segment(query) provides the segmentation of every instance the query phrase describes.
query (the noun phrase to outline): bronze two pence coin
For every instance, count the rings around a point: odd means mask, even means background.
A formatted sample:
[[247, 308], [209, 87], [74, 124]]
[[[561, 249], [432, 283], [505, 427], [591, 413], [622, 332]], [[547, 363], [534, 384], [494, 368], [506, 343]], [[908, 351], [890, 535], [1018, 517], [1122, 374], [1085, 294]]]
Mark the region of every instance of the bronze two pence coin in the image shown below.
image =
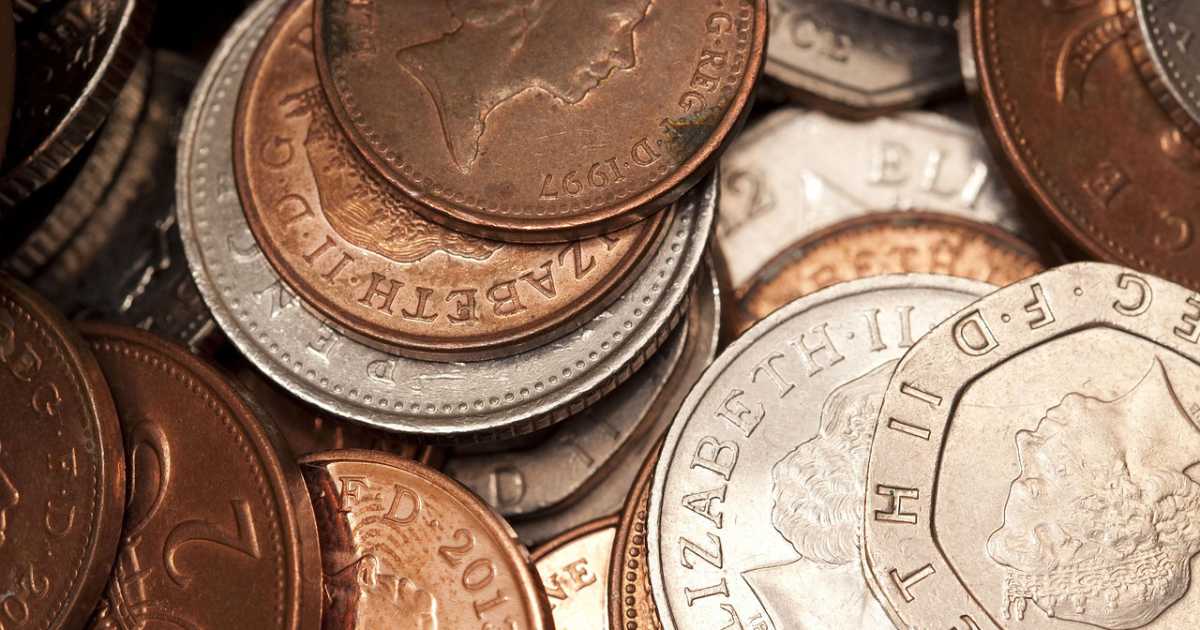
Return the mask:
[[1128, 37], [1138, 34], [1137, 17], [1129, 0], [1080, 0], [1044, 2], [1009, 2], [1002, 0], [974, 0], [971, 15], [975, 59], [987, 117], [999, 147], [1018, 179], [1059, 226], [1093, 256], [1155, 273], [1193, 288], [1200, 288], [1200, 245], [1197, 241], [1200, 213], [1196, 201], [1200, 186], [1200, 152], [1191, 144], [1145, 84], [1127, 44]]
[[121, 419], [130, 471], [130, 493], [119, 557], [105, 597], [92, 624], [98, 628], [237, 628], [315, 630], [321, 626], [321, 590], [316, 525], [300, 472], [279, 436], [218, 372], [181, 348], [148, 333], [130, 328], [89, 324], [83, 329], [109, 382]]
[[91, 352], [66, 321], [38, 296], [6, 275], [0, 273], [0, 400], [4, 400], [0, 421], [0, 593], [0, 628], [78, 628], [90, 616], [107, 582], [119, 543], [126, 488], [124, 455], [118, 418], [105, 379]]
[[527, 552], [516, 543], [514, 531], [482, 502], [453, 481], [425, 466], [388, 454], [371, 451], [341, 450], [308, 455], [300, 461], [317, 516], [325, 586], [324, 629], [422, 628], [469, 628], [515, 630], [546, 630], [553, 627], [546, 597], [539, 585]]
[[236, 122], [235, 168], [246, 217], [265, 255], [289, 286], [334, 326], [366, 343], [413, 358], [477, 360], [515, 354], [558, 338], [587, 323], [627, 288], [661, 240], [671, 214], [665, 211], [615, 233], [565, 244], [519, 245], [471, 237], [423, 219], [415, 210], [416, 204], [372, 172], [361, 160], [337, 124], [320, 89], [310, 41], [313, 1], [289, 3], [259, 47], [241, 91]]
[[675, 200], [707, 171], [743, 118], [763, 62], [766, 38], [767, 0], [563, 0], [368, 2], [318, 0], [315, 12], [315, 50], [323, 86], [337, 118], [359, 151], [384, 177], [418, 202], [417, 209], [430, 219], [477, 235], [516, 241], [557, 241], [614, 231]]

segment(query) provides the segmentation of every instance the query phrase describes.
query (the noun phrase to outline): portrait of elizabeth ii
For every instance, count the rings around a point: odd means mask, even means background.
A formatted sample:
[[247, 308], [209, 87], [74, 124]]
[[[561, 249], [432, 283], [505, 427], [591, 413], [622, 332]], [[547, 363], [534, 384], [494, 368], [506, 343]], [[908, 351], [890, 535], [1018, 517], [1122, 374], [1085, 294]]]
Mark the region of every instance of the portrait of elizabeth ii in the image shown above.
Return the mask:
[[444, 140], [454, 165], [464, 174], [471, 172], [478, 159], [487, 120], [495, 109], [521, 93], [536, 88], [569, 105], [577, 104], [619, 69], [633, 69], [637, 60], [634, 30], [645, 19], [653, 0], [444, 0], [457, 26], [433, 41], [398, 49], [394, 60], [424, 88], [439, 117]]
[[1005, 569], [1003, 584], [1006, 618], [1022, 620], [1032, 613], [1030, 602], [1050, 618], [1079, 622], [1110, 630], [1141, 628], [1155, 620], [1185, 595], [1190, 587], [1190, 562], [1200, 550], [1200, 485], [1184, 472], [1200, 461], [1200, 432], [1178, 398], [1164, 366], [1157, 358], [1143, 378], [1126, 394], [1109, 401], [1072, 392], [1047, 411], [1035, 429], [1016, 433], [1016, 449], [1021, 471], [1011, 485], [1001, 527], [991, 535], [987, 545], [988, 556]]
[[818, 434], [787, 454], [772, 468], [773, 526], [799, 556], [789, 563], [757, 568], [742, 574], [777, 629], [797, 630], [891, 630], [893, 625], [869, 590], [861, 569], [860, 551], [866, 467], [883, 396], [897, 361], [888, 362], [835, 389], [822, 405]]
[[429, 592], [409, 578], [383, 572], [379, 559], [369, 554], [360, 558], [340, 572], [325, 576], [330, 611], [325, 614], [331, 618], [347, 622], [355, 629], [436, 630], [440, 629], [437, 601]]

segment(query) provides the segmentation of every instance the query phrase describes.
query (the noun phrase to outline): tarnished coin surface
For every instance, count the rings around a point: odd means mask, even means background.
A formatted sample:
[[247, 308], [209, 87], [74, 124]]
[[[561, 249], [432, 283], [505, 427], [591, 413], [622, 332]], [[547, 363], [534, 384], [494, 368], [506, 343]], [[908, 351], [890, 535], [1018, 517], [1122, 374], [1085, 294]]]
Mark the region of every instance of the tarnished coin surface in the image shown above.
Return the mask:
[[104, 376], [85, 343], [49, 304], [9, 276], [0, 273], [0, 399], [5, 400], [0, 419], [0, 578], [4, 595], [0, 613], [0, 626], [43, 629], [80, 628], [91, 614], [107, 582], [120, 539], [126, 488], [124, 449], [117, 414]]
[[1193, 141], [1200, 142], [1200, 47], [1193, 42], [1200, 30], [1200, 13], [1195, 5], [1187, 0], [1133, 0], [1139, 18], [1140, 38], [1134, 37], [1135, 54], [1147, 53], [1149, 63], [1139, 64], [1154, 91], [1173, 119]]
[[958, 2], [954, 0], [837, 0], [841, 2], [855, 5], [895, 19], [905, 21], [916, 25], [953, 31], [958, 14]]
[[264, 254], [291, 290], [340, 331], [402, 355], [433, 360], [479, 360], [513, 355], [567, 334], [587, 322], [616, 299], [631, 284], [672, 218], [667, 210], [617, 232], [568, 244], [518, 245], [472, 237], [425, 220], [413, 209], [416, 203], [380, 179], [360, 159], [336, 123], [319, 84], [311, 42], [313, 1], [290, 3], [261, 44], [249, 68], [238, 105], [234, 156], [238, 185], [248, 221]]
[[555, 628], [559, 630], [608, 630], [608, 603], [610, 595], [608, 589], [609, 566], [617, 525], [617, 516], [612, 516], [568, 531], [533, 551], [533, 559], [549, 601]]
[[31, 79], [17, 83], [13, 121], [0, 174], [0, 220], [9, 221], [17, 204], [51, 179], [63, 168], [103, 123], [121, 87], [138, 61], [154, 4], [146, 0], [69, 0], [49, 6], [30, 19], [21, 21], [17, 29], [17, 50], [22, 75]]
[[119, 556], [105, 595], [92, 626], [108, 630], [161, 627], [196, 628], [241, 627], [314, 630], [321, 627], [321, 584], [317, 573], [320, 561], [315, 520], [299, 469], [280, 438], [219, 373], [183, 349], [148, 333], [130, 328], [88, 323], [82, 327], [111, 387], [121, 422], [130, 469], [130, 492]]
[[686, 293], [701, 262], [714, 218], [717, 190], [714, 177], [704, 181], [680, 200], [664, 238], [630, 288], [585, 326], [545, 346], [503, 359], [466, 363], [435, 363], [397, 357], [342, 335], [305, 309], [273, 270], [252, 236], [236, 192], [232, 155], [234, 104], [250, 58], [281, 4], [266, 0], [255, 5], [231, 32], [210, 63], [190, 105], [179, 152], [178, 219], [188, 260], [201, 292], [223, 331], [264, 374], [296, 395], [331, 414], [392, 431], [421, 434], [429, 439], [467, 441], [529, 433], [575, 414], [621, 382], [664, 341], [671, 324], [681, 316]]
[[745, 628], [816, 628], [838, 630], [886, 629], [890, 621], [872, 595], [862, 573], [859, 548], [867, 455], [878, 409], [895, 361], [927, 330], [994, 288], [983, 283], [944, 276], [911, 274], [876, 277], [839, 284], [791, 303], [754, 327], [725, 350], [692, 391], [673, 423], [653, 479], [648, 537], [650, 576], [656, 605], [664, 628], [736, 625]]
[[1082, 627], [1160, 630], [1190, 628], [1200, 616], [1200, 588], [1191, 569], [1200, 550], [1200, 487], [1194, 472], [1200, 460], [1200, 304], [1192, 290], [1112, 264], [1082, 263], [1058, 268], [1000, 290], [977, 301], [924, 336], [899, 363], [883, 401], [868, 467], [863, 558], [877, 592], [901, 627], [1053, 630]]
[[424, 629], [453, 628], [502, 628], [508, 630], [545, 630], [554, 627], [545, 593], [537, 586], [537, 576], [526, 551], [516, 543], [512, 529], [489, 508], [451, 480], [426, 467], [392, 455], [370, 451], [341, 450], [304, 456], [301, 463], [318, 521], [325, 593], [323, 629], [366, 629], [390, 627]]
[[[795, 242], [835, 223], [870, 213], [917, 209], [953, 215], [996, 225], [1034, 242], [1034, 228], [1022, 217], [1012, 193], [998, 171], [979, 130], [944, 115], [929, 113], [906, 113], [862, 123], [842, 121], [817, 112], [785, 108], [766, 117], [742, 135], [722, 160], [721, 210], [717, 238], [734, 286], [741, 287], [765, 264]], [[798, 151], [796, 147], [837, 147], [836, 151]]]
[[415, 201], [427, 218], [479, 236], [515, 241], [554, 242], [603, 233], [628, 225], [673, 201], [705, 175], [746, 112], [766, 49], [767, 0], [634, 0], [480, 3], [467, 0], [422, 0], [418, 2], [355, 2], [316, 0], [315, 48], [323, 85], [342, 128], [375, 169]]
[[917, 105], [962, 88], [954, 33], [916, 27], [870, 12], [841, 0], [770, 0], [771, 32], [764, 72], [793, 97], [844, 116], [866, 117]]
[[1002, 0], [974, 0], [971, 25], [982, 99], [1000, 151], [1014, 170], [1016, 177], [1049, 216], [1090, 255], [1137, 268], [1200, 289], [1200, 243], [1196, 237], [1200, 216], [1195, 201], [1200, 152], [1186, 139], [1141, 80], [1125, 42], [1129, 34], [1138, 32], [1136, 13], [1128, 0], [1015, 3]]
[[644, 460], [621, 513], [610, 562], [609, 585], [609, 630], [661, 630], [662, 626], [654, 603], [647, 559], [647, 542], [651, 484], [654, 470], [657, 464], [662, 444], [660, 439]]
[[919, 212], [901, 212], [867, 215], [837, 224], [803, 239], [782, 252], [769, 262], [736, 293], [740, 332], [791, 301], [837, 283], [859, 278], [895, 273], [933, 273], [982, 281], [997, 286], [1004, 286], [1042, 271], [1045, 266], [1041, 255], [1030, 245], [998, 228], [948, 215]]

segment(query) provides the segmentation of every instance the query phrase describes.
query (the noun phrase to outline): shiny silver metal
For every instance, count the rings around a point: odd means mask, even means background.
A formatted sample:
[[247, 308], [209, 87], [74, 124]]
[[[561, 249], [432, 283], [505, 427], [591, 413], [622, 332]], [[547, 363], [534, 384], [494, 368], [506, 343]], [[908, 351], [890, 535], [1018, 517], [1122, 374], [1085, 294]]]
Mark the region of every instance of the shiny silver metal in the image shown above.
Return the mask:
[[953, 31], [958, 11], [958, 0], [838, 0], [848, 4], [852, 4], [892, 18], [920, 26]]
[[1187, 0], [1133, 0], [1136, 7], [1140, 27], [1154, 67], [1165, 88], [1174, 101], [1171, 105], [1181, 108], [1189, 118], [1188, 122], [1193, 130], [1200, 125], [1200, 44], [1195, 40], [1200, 34], [1200, 10], [1194, 2]]

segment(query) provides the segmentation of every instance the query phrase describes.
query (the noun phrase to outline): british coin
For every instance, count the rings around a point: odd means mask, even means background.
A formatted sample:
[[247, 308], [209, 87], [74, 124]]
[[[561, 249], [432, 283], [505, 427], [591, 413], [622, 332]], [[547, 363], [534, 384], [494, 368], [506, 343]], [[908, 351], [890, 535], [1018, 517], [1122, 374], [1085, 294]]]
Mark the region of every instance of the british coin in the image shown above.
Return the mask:
[[210, 628], [229, 627], [312, 629], [321, 628], [321, 582], [313, 576], [320, 563], [315, 520], [299, 469], [272, 427], [237, 393], [229, 381], [187, 351], [142, 330], [89, 323], [83, 327], [111, 387], [121, 421], [130, 468], [130, 493], [119, 557], [105, 597], [93, 620], [93, 627], [107, 629], [146, 627]]
[[660, 440], [645, 458], [621, 513], [610, 562], [609, 583], [609, 630], [661, 630], [662, 626], [654, 603], [647, 559], [647, 541], [652, 475], [657, 464], [662, 444]]
[[765, 74], [782, 86], [791, 97], [847, 117], [864, 118], [919, 105], [961, 89], [955, 34], [908, 25], [870, 12], [841, 0], [771, 0], [772, 31], [768, 47]]
[[901, 212], [868, 215], [845, 221], [813, 234], [790, 246], [765, 265], [737, 294], [739, 333], [787, 303], [837, 283], [859, 278], [895, 273], [933, 273], [982, 281], [997, 286], [1004, 286], [1042, 271], [1045, 267], [1043, 258], [1033, 247], [999, 228], [948, 215], [918, 212]]
[[413, 3], [353, 3], [319, 0], [315, 12], [315, 48], [321, 79], [336, 118], [360, 152], [382, 176], [413, 199], [426, 218], [477, 236], [520, 242], [557, 242], [609, 232], [644, 218], [677, 199], [709, 171], [744, 116], [763, 62], [766, 40], [767, 0], [721, 0], [703, 4], [688, 0], [620, 0], [601, 4], [586, 0], [550, 3], [479, 3], [450, 0]]
[[[976, 129], [944, 115], [929, 113], [906, 113], [863, 123], [841, 121], [817, 112], [786, 108], [767, 116], [744, 134], [723, 158], [721, 208], [716, 242], [728, 265], [733, 287], [742, 287], [764, 265], [796, 241], [840, 221], [871, 213], [918, 209], [957, 216], [1002, 227], [1031, 242], [1037, 242], [1035, 227], [1025, 220], [1007, 184], [1000, 177], [983, 138]], [[795, 147], [838, 147], [837, 151], [797, 151]]]
[[0, 220], [8, 221], [20, 211], [14, 207], [55, 176], [76, 154], [102, 124], [122, 86], [138, 61], [152, 13], [152, 3], [144, 0], [69, 0], [52, 6], [34, 19], [22, 21], [17, 31], [17, 54], [20, 59], [22, 75], [32, 79], [17, 84], [13, 122], [0, 175]]
[[1183, 284], [1200, 287], [1200, 258], [1197, 254], [1195, 199], [1200, 152], [1186, 140], [1139, 79], [1136, 65], [1123, 45], [1126, 36], [1137, 29], [1135, 14], [1127, 3], [1095, 0], [1020, 5], [992, 0], [975, 0], [971, 14], [973, 39], [983, 101], [999, 149], [1021, 184], [1056, 223], [1092, 256], [1140, 268]]
[[103, 374], [85, 343], [49, 304], [9, 276], [0, 273], [0, 395], [6, 403], [0, 428], [0, 572], [4, 577], [4, 605], [0, 607], [0, 625], [44, 629], [79, 628], [90, 615], [105, 586], [118, 548], [125, 497], [125, 460], [118, 417]]
[[694, 388], [672, 425], [653, 479], [647, 553], [655, 602], [664, 628], [692, 628], [711, 623], [752, 628], [812, 628], [853, 630], [888, 627], [888, 618], [874, 600], [860, 568], [858, 541], [861, 529], [866, 455], [878, 407], [895, 363], [921, 334], [993, 288], [988, 284], [951, 277], [913, 274], [874, 277], [840, 284], [793, 302], [752, 328], [725, 351]]
[[1171, 629], [1191, 627], [1200, 616], [1200, 591], [1188, 570], [1200, 548], [1200, 484], [1185, 472], [1200, 462], [1200, 374], [1197, 370], [1200, 308], [1192, 290], [1112, 264], [1082, 263], [1053, 269], [982, 298], [922, 337], [899, 364], [884, 396], [866, 478], [864, 564], [878, 595], [900, 626], [1047, 630], [1073, 627]]
[[261, 372], [302, 399], [335, 416], [394, 431], [419, 434], [428, 439], [468, 441], [512, 436], [546, 427], [583, 409], [623, 380], [660, 345], [681, 313], [686, 293], [699, 266], [712, 225], [717, 191], [714, 179], [708, 179], [681, 199], [664, 239], [634, 283], [615, 303], [584, 327], [548, 345], [507, 358], [475, 363], [432, 363], [389, 355], [338, 333], [300, 305], [268, 263], [251, 234], [233, 183], [232, 148], [234, 104], [249, 59], [281, 5], [273, 0], [257, 3], [233, 29], [205, 72], [187, 113], [179, 152], [177, 213], [186, 254], [199, 288], [220, 327]]
[[1183, 132], [1196, 142], [1200, 142], [1200, 51], [1191, 43], [1200, 29], [1200, 16], [1186, 0], [1132, 0], [1136, 8], [1140, 29], [1139, 34], [1130, 38], [1140, 69], [1163, 106]]
[[17, 24], [28, 20], [35, 16], [41, 10], [57, 1], [58, 0], [15, 0], [11, 4], [14, 14], [14, 18]]
[[2, 0], [0, 4], [0, 162], [3, 161], [4, 153], [11, 122], [15, 86], [16, 64], [15, 54], [16, 49], [13, 8], [11, 0]]
[[851, 4], [915, 25], [953, 31], [958, 14], [958, 3], [954, 0], [838, 0]]
[[254, 54], [238, 104], [234, 160], [242, 205], [260, 248], [289, 288], [339, 331], [387, 351], [418, 359], [475, 361], [514, 355], [554, 340], [583, 325], [621, 296], [660, 241], [672, 214], [666, 210], [618, 232], [562, 245], [520, 245], [475, 238], [424, 220], [414, 209], [415, 203], [370, 172], [336, 124], [320, 86], [311, 44], [313, 0], [290, 3]]
[[687, 391], [716, 354], [721, 306], [711, 268], [702, 269], [689, 298], [687, 315], [660, 349], [623, 384], [589, 408], [547, 431], [538, 443], [500, 452], [454, 455], [447, 460], [446, 473], [468, 487], [507, 518], [526, 544], [540, 544], [563, 532], [619, 511], [637, 470], [627, 464], [642, 460], [649, 445], [659, 441]]
[[607, 588], [610, 562], [617, 525], [617, 516], [611, 516], [573, 529], [535, 549], [531, 555], [550, 604], [555, 629], [562, 630], [608, 630], [607, 616], [609, 595]]
[[64, 169], [55, 181], [37, 191], [22, 203], [22, 220], [14, 223], [26, 223], [24, 227], [8, 227], [14, 237], [21, 239], [19, 244], [3, 263], [5, 270], [27, 282], [65, 246], [94, 212], [121, 169], [131, 147], [133, 132], [146, 104], [150, 69], [149, 59], [143, 56], [115, 100], [111, 112], [93, 140], [75, 157], [80, 163], [77, 167]]
[[540, 630], [554, 628], [545, 594], [540, 588], [527, 552], [515, 542], [515, 534], [499, 516], [451, 480], [424, 466], [385, 453], [345, 450], [312, 454], [301, 461], [318, 520], [325, 589], [324, 628], [516, 628]]

